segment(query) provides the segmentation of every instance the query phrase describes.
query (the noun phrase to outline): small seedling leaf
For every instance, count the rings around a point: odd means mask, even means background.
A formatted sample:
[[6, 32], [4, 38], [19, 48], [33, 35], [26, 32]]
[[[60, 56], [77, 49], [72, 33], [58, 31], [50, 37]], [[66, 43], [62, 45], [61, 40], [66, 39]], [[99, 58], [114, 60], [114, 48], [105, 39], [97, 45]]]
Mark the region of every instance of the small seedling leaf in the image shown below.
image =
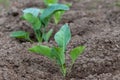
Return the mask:
[[29, 48], [29, 51], [40, 54], [49, 58], [51, 58], [51, 48], [47, 47], [49, 46], [39, 45], [41, 46], [34, 46], [31, 48]]
[[55, 12], [54, 16], [54, 20], [57, 25], [58, 23], [61, 19], [61, 18], [65, 11], [59, 11]]
[[66, 47], [69, 42], [71, 38], [71, 34], [70, 29], [68, 25], [69, 24], [66, 24], [62, 26], [60, 30], [56, 33], [54, 38], [59, 47], [66, 48]]
[[62, 11], [69, 10], [69, 7], [63, 4], [54, 4], [48, 7], [48, 8], [44, 10], [40, 17], [41, 19], [42, 20], [43, 20], [48, 17], [54, 14], [54, 12], [58, 11]]
[[31, 23], [33, 29], [35, 30], [39, 30], [41, 27], [41, 20], [40, 22], [39, 18], [36, 17], [29, 13], [27, 13], [23, 15], [23, 18], [30, 23]]
[[74, 63], [77, 58], [78, 58], [80, 54], [82, 54], [85, 49], [85, 47], [84, 46], [80, 46], [78, 47], [77, 47], [71, 50], [70, 52], [70, 56], [72, 60], [72, 63]]
[[53, 29], [51, 29], [43, 36], [45, 41], [48, 41], [53, 32]]
[[29, 33], [24, 31], [14, 31], [16, 32], [12, 32], [10, 35], [10, 37], [12, 37], [22, 39], [28, 39], [29, 35]]
[[27, 13], [31, 13], [33, 16], [38, 17], [41, 12], [42, 14], [43, 10], [44, 9], [32, 8], [27, 8], [23, 10], [23, 13], [26, 14]]

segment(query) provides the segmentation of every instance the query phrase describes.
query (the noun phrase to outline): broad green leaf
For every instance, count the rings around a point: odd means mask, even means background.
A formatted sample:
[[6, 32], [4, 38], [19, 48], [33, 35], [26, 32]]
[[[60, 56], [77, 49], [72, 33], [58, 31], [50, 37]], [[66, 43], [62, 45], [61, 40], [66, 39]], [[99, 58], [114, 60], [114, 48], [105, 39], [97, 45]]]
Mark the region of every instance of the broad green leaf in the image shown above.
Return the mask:
[[61, 4], [54, 4], [48, 7], [48, 8], [44, 10], [40, 17], [41, 19], [42, 20], [43, 20], [48, 17], [54, 14], [54, 12], [58, 11], [62, 11], [69, 10], [69, 7], [67, 5]]
[[50, 5], [58, 3], [58, 0], [44, 0], [45, 5], [50, 6]]
[[54, 20], [57, 25], [58, 23], [61, 19], [63, 14], [64, 14], [65, 11], [58, 11], [56, 12], [55, 12], [54, 16]]
[[66, 48], [66, 47], [69, 42], [71, 38], [71, 34], [70, 29], [68, 25], [69, 24], [64, 24], [66, 25], [63, 25], [59, 31], [55, 34], [54, 38], [59, 47]]
[[51, 16], [48, 17], [43, 20], [41, 20], [41, 21], [43, 25], [43, 27], [46, 27], [48, 24], [50, 20]]
[[77, 47], [71, 50], [70, 52], [70, 56], [72, 60], [72, 63], [74, 63], [77, 58], [78, 58], [80, 54], [82, 54], [85, 49], [85, 47], [84, 46], [80, 46], [78, 47]]
[[39, 18], [36, 17], [29, 13], [27, 13], [23, 15], [23, 18], [30, 23], [31, 23], [33, 29], [35, 30], [39, 30], [41, 27], [41, 20], [40, 22]]
[[40, 16], [38, 15], [41, 14], [43, 11], [43, 9], [35, 8], [27, 8], [23, 10], [23, 14], [30, 13], [34, 16], [36, 17]]
[[29, 51], [34, 52], [40, 54], [49, 58], [51, 58], [51, 48], [47, 47], [49, 46], [39, 45], [41, 46], [34, 46], [31, 48], [29, 48]]
[[29, 33], [24, 31], [14, 31], [16, 32], [12, 32], [10, 35], [10, 37], [18, 38], [23, 39], [28, 39], [29, 35]]
[[53, 47], [51, 51], [51, 53], [52, 57], [56, 59], [58, 65], [59, 63], [60, 66], [65, 64], [65, 55], [63, 49], [58, 47]]
[[53, 29], [51, 29], [43, 36], [45, 41], [48, 41], [53, 32]]

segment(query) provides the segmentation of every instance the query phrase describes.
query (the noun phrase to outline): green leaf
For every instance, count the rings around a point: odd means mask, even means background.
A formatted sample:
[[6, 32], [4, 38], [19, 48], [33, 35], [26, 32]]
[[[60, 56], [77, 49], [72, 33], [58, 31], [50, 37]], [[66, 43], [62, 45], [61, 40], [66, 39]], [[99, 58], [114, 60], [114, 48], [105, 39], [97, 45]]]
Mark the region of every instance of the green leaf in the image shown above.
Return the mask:
[[23, 10], [23, 12], [24, 14], [29, 13], [31, 13], [33, 16], [38, 17], [41, 12], [42, 14], [43, 10], [44, 9], [34, 8], [27, 8]]
[[48, 17], [54, 14], [54, 12], [58, 11], [62, 11], [69, 10], [69, 7], [63, 4], [54, 4], [48, 7], [48, 8], [44, 10], [40, 17], [41, 19], [42, 20], [43, 20]]
[[85, 49], [85, 47], [84, 46], [80, 46], [78, 47], [77, 47], [71, 50], [70, 52], [70, 56], [72, 60], [72, 63], [74, 63], [77, 58], [78, 58], [80, 54], [82, 54]]
[[71, 34], [70, 29], [68, 25], [69, 24], [64, 24], [66, 25], [63, 25], [59, 31], [55, 34], [54, 38], [59, 47], [61, 47], [65, 49], [71, 38]]
[[44, 0], [45, 5], [49, 6], [58, 2], [58, 0]]
[[51, 16], [50, 16], [46, 18], [42, 20], [41, 20], [44, 28], [45, 27], [48, 25], [48, 24], [50, 20]]
[[61, 18], [65, 11], [59, 11], [55, 12], [54, 16], [54, 20], [57, 25], [58, 23], [61, 19]]
[[45, 41], [48, 41], [53, 32], [53, 29], [51, 29], [43, 36]]
[[38, 42], [42, 42], [42, 34], [40, 30], [38, 29], [39, 30], [34, 30], [35, 35], [38, 41]]
[[34, 52], [40, 54], [49, 58], [53, 58], [51, 56], [51, 48], [47, 47], [49, 46], [39, 45], [41, 46], [34, 46], [31, 48], [29, 48], [29, 51]]
[[10, 35], [10, 37], [12, 37], [22, 39], [28, 39], [29, 35], [29, 33], [24, 31], [14, 31], [16, 32], [12, 32]]
[[36, 17], [29, 13], [27, 13], [23, 15], [23, 18], [30, 23], [31, 23], [33, 29], [35, 30], [39, 30], [41, 27], [41, 20], [40, 22], [39, 18]]
[[59, 63], [60, 66], [65, 64], [65, 55], [62, 48], [57, 47], [53, 47], [51, 51], [51, 53], [52, 57], [56, 59], [58, 65]]

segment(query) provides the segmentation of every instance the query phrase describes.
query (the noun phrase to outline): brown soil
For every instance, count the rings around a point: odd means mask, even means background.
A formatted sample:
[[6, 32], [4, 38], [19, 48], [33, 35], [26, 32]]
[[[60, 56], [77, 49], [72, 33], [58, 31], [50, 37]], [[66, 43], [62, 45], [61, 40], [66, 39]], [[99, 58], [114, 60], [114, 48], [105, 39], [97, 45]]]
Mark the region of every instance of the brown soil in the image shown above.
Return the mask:
[[[82, 45], [86, 46], [85, 52], [82, 54], [76, 62], [73, 68], [72, 67], [72, 72], [67, 76], [66, 80], [120, 80], [120, 7], [119, 7], [115, 5], [117, 1], [118, 0], [65, 0], [71, 3], [72, 1], [73, 5], [69, 11], [65, 13], [65, 14], [58, 26], [52, 23], [50, 23], [49, 28], [51, 27], [55, 29], [54, 33], [58, 31], [61, 25], [65, 24], [63, 23], [68, 23], [70, 26], [72, 34], [72, 39], [69, 45], [68, 46], [67, 56], [68, 58], [69, 50], [77, 46]], [[64, 80], [59, 70], [58, 66], [54, 64], [45, 57], [44, 57], [40, 55], [29, 52], [28, 49], [29, 48], [38, 43], [36, 43], [32, 44], [32, 43], [24, 41], [20, 41], [12, 38], [11, 39], [9, 35], [12, 31], [21, 30], [31, 31], [29, 24], [24, 21], [20, 19], [21, 14], [21, 10], [27, 7], [44, 7], [42, 0], [12, 0], [11, 5], [8, 10], [4, 9], [1, 11], [0, 18], [0, 80]], [[50, 43], [49, 42], [49, 46], [55, 43], [52, 36]], [[70, 61], [69, 57], [68, 59], [67, 57], [67, 63], [69, 66]], [[64, 2], [64, 0], [61, 0], [61, 2]], [[48, 44], [47, 42], [43, 44]]]

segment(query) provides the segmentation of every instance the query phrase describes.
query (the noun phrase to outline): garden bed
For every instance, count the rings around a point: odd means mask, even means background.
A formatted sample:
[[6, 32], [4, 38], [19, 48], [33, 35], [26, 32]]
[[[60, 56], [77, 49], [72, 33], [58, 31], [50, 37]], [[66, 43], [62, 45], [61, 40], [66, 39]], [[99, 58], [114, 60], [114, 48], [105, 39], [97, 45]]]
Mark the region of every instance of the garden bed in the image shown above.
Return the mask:
[[[76, 61], [71, 73], [67, 76], [67, 80], [120, 80], [120, 7], [116, 6], [116, 0], [66, 0], [68, 2], [72, 2], [72, 6], [70, 10], [65, 13], [62, 19], [59, 24], [60, 25], [56, 25], [51, 22], [48, 27], [49, 28], [54, 28], [54, 33], [53, 35], [57, 32], [63, 24], [68, 23], [70, 27], [72, 34], [72, 39], [69, 44], [67, 50], [68, 50], [66, 54], [67, 60], [66, 59], [68, 66], [70, 62], [68, 54], [70, 50], [71, 49], [77, 46], [84, 45], [86, 48], [83, 54]], [[13, 31], [20, 30], [30, 31], [32, 34], [32, 30], [28, 24], [24, 21], [20, 19], [21, 14], [21, 10], [27, 7], [44, 7], [42, 1], [43, 0], [19, 0], [19, 2], [15, 1], [16, 0], [12, 0], [11, 5], [8, 10], [4, 9], [1, 11], [0, 20], [0, 80], [63, 80], [63, 77], [58, 67], [45, 57], [42, 56], [28, 51], [28, 48], [32, 47], [32, 46], [37, 44], [37, 42], [33, 43], [32, 43], [25, 41], [21, 41], [10, 37], [10, 33]], [[49, 42], [48, 43], [44, 42], [43, 43], [43, 44], [48, 45], [54, 45], [55, 43], [53, 36], [52, 36]], [[64, 0], [61, 0], [61, 2], [64, 2]]]

